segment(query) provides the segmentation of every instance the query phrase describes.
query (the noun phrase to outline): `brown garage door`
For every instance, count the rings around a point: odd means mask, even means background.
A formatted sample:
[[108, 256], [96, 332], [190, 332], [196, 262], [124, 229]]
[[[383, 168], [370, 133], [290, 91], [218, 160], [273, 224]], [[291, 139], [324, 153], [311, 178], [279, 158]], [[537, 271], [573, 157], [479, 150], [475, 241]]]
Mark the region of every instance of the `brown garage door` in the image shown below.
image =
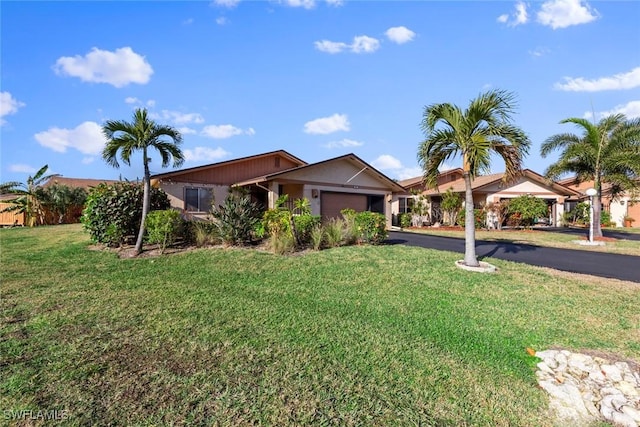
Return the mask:
[[326, 220], [330, 218], [341, 218], [340, 210], [348, 208], [354, 209], [356, 212], [366, 211], [368, 207], [368, 199], [367, 195], [346, 193], [322, 192], [321, 195], [321, 211], [322, 219]]

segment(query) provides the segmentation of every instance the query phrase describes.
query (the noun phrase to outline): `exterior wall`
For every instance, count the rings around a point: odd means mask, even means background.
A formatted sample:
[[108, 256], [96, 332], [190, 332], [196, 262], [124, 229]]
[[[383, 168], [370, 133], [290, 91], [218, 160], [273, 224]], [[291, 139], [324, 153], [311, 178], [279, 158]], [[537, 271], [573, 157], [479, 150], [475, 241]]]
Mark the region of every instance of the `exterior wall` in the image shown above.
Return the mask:
[[609, 210], [611, 217], [611, 221], [616, 222], [616, 227], [623, 227], [624, 225], [623, 220], [626, 214], [627, 216], [628, 204], [628, 197], [625, 197], [620, 200], [616, 201], [611, 201], [609, 206]]
[[166, 182], [169, 181], [214, 184], [228, 186], [249, 179], [256, 177], [284, 171], [296, 167], [300, 165], [278, 154], [274, 154], [270, 156], [248, 159], [241, 162], [231, 162], [228, 164], [215, 165], [210, 168], [206, 168], [173, 176], [173, 177], [162, 179]]
[[[161, 182], [160, 186], [168, 195], [172, 208], [182, 211], [185, 211], [185, 189], [193, 187], [206, 188], [212, 189], [213, 195], [213, 199], [218, 204], [222, 203], [226, 198], [228, 193], [228, 186], [224, 186], [207, 184], [183, 182], [173, 182], [169, 183]], [[206, 217], [209, 211], [203, 211], [201, 212], [190, 212], [189, 214], [196, 217]]]
[[327, 184], [333, 184], [339, 187], [351, 189], [362, 187], [377, 188], [383, 188], [383, 184], [378, 180], [371, 176], [371, 173], [351, 163], [345, 159], [340, 162], [331, 162], [324, 164], [319, 164], [309, 168], [305, 168], [301, 170], [293, 171], [278, 179], [284, 182], [297, 182]]

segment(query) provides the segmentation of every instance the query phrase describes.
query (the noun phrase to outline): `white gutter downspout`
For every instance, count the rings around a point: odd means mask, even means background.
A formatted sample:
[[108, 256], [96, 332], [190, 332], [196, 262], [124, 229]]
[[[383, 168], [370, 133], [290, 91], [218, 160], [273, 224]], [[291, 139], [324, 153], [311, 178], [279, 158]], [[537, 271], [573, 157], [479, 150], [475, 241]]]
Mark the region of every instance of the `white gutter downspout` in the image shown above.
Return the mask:
[[347, 184], [354, 179], [363, 172], [369, 168], [367, 167], [365, 167], [357, 173], [345, 182], [345, 184]]

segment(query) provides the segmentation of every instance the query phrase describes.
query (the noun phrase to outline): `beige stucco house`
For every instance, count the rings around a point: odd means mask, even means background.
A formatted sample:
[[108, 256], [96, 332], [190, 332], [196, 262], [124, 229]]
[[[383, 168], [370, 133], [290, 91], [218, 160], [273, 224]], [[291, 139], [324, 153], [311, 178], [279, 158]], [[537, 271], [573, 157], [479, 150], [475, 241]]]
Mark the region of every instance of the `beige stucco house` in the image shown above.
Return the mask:
[[[630, 217], [634, 219], [632, 226], [640, 226], [640, 194], [634, 194], [630, 192], [625, 192], [616, 198], [612, 198], [610, 186], [605, 183], [602, 189], [601, 207], [603, 211], [607, 211], [610, 213], [611, 221], [616, 223], [616, 227], [624, 227], [624, 217]], [[581, 195], [577, 198], [573, 198], [570, 202], [572, 206], [577, 203], [589, 200], [586, 194], [586, 190], [594, 186], [594, 181], [588, 181], [578, 182], [575, 176], [559, 181], [559, 183], [576, 191]]]
[[161, 188], [168, 194], [173, 207], [195, 217], [205, 217], [213, 200], [219, 204], [225, 199], [231, 186], [238, 186], [248, 189], [253, 198], [267, 208], [273, 208], [279, 196], [287, 194], [291, 202], [300, 198], [307, 198], [310, 202], [312, 214], [321, 216], [325, 219], [339, 216], [342, 209], [351, 208], [357, 211], [370, 211], [382, 213], [387, 217], [387, 225], [391, 227], [391, 202], [395, 193], [404, 193], [404, 188], [377, 170], [354, 154], [349, 154], [315, 163], [309, 164], [283, 150], [271, 152], [152, 176], [152, 185]]
[[[544, 177], [529, 169], [525, 169], [520, 177], [512, 182], [504, 183], [504, 173], [499, 173], [475, 177], [472, 183], [474, 206], [478, 208], [487, 204], [524, 195], [531, 195], [546, 200], [549, 207], [548, 221], [550, 225], [559, 225], [565, 210], [565, 202], [571, 198], [580, 197], [580, 192], [555, 182], [550, 182]], [[417, 195], [422, 195], [430, 200], [430, 210], [431, 222], [439, 222], [442, 218], [442, 214], [439, 208], [443, 193], [450, 189], [455, 193], [465, 193], [465, 186], [462, 169], [458, 168], [441, 173], [438, 178], [438, 186], [434, 189], [427, 189], [424, 184], [422, 176], [398, 182], [410, 193], [406, 195], [397, 195], [392, 204], [393, 213], [410, 212], [412, 201]], [[495, 224], [495, 219], [488, 215], [487, 222], [489, 228]]]

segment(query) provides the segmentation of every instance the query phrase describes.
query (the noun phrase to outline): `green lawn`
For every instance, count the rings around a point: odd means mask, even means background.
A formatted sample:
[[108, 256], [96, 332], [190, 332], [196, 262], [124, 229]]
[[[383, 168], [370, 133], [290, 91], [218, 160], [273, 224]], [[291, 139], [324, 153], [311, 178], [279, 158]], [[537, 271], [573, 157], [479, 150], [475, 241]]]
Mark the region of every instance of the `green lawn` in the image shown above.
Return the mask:
[[[604, 246], [585, 246], [574, 243], [576, 240], [585, 239], [588, 233], [588, 229], [584, 231], [584, 235], [538, 230], [534, 229], [528, 230], [516, 230], [507, 229], [503, 230], [476, 230], [476, 239], [490, 241], [510, 242], [540, 246], [593, 251], [614, 253], [640, 256], [640, 241], [619, 239], [611, 240], [607, 240]], [[431, 227], [423, 227], [404, 230], [418, 233], [461, 238], [464, 238], [464, 230], [459, 230], [443, 229]], [[617, 228], [615, 232], [626, 234], [637, 234], [636, 229], [628, 228]]]
[[525, 348], [545, 349], [554, 346], [576, 349], [596, 349], [640, 360], [640, 285], [571, 275], [492, 259], [501, 271], [494, 275], [471, 274], [453, 266], [458, 254], [400, 246], [348, 247], [284, 257], [247, 249], [205, 249], [156, 258], [118, 259], [114, 253], [88, 250], [89, 241], [78, 225], [0, 231], [2, 274], [0, 365], [0, 404], [6, 421], [7, 411], [67, 411], [66, 425], [337, 425], [423, 425], [536, 426], [553, 425], [546, 411], [546, 395], [535, 385], [534, 360]]

